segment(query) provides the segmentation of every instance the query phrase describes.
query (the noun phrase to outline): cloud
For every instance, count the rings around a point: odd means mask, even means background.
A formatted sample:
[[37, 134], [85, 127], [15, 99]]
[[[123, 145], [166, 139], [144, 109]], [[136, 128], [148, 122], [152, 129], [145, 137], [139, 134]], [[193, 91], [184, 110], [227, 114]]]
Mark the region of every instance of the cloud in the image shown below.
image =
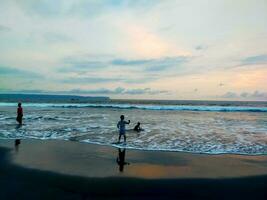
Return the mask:
[[89, 17], [87, 16], [93, 17], [101, 15], [107, 12], [112, 9], [120, 9], [138, 7], [142, 9], [155, 5], [159, 1], [153, 0], [145, 0], [147, 1], [139, 0], [132, 1], [118, 0], [111, 0], [99, 1], [91, 0], [93, 1], [75, 0], [67, 0], [69, 1], [61, 0], [56, 1], [50, 0], [42, 0], [38, 1], [32, 0], [21, 0], [16, 2], [24, 11], [30, 15], [34, 15], [42, 17], [61, 17], [70, 15], [76, 17]]
[[62, 67], [57, 71], [62, 72], [67, 72], [65, 73], [72, 72], [85, 72], [89, 70], [97, 70], [106, 68], [109, 64], [109, 61], [106, 60], [106, 57], [111, 57], [109, 56], [103, 55], [105, 56], [98, 56], [84, 55], [81, 55], [77, 56], [68, 56], [62, 59], [62, 65], [65, 67]]
[[105, 83], [114, 82], [123, 81], [123, 79], [117, 78], [111, 78], [95, 77], [80, 77], [76, 78], [70, 77], [72, 78], [62, 80], [63, 83], [79, 84], [84, 83]]
[[101, 60], [97, 59], [97, 60], [91, 57], [83, 56], [79, 57], [67, 57], [63, 59], [63, 64], [67, 67], [63, 67], [58, 70], [61, 72], [67, 72], [84, 71], [92, 69], [90, 68], [99, 69], [103, 69], [109, 66], [118, 67], [124, 66], [124, 67], [137, 69], [137, 68], [142, 71], [148, 71], [146, 72], [155, 71], [162, 71], [168, 69], [166, 68], [176, 67], [189, 61], [189, 57], [184, 56], [170, 57], [165, 57], [154, 59], [124, 59], [122, 58], [105, 60], [105, 59]]
[[4, 76], [17, 77], [34, 78], [39, 78], [43, 76], [39, 74], [37, 74], [37, 73], [25, 70], [18, 69], [10, 67], [6, 67], [0, 66], [0, 76]]
[[104, 88], [97, 89], [87, 90], [75, 89], [68, 91], [63, 91], [66, 93], [83, 94], [91, 94], [100, 95], [98, 94], [104, 95], [121, 94], [122, 94], [122, 92], [126, 89], [122, 88], [119, 87], [113, 90]]
[[[56, 91], [36, 90], [22, 90], [16, 91], [18, 90], [11, 90], [7, 92], [18, 93], [30, 93], [35, 94], [33, 93], [44, 94], [74, 94], [87, 95], [85, 94], [94, 95], [142, 95], [147, 94], [151, 95], [164, 94], [169, 94], [170, 92], [171, 91], [163, 90], [154, 90], [150, 88], [143, 88], [127, 89], [122, 87], [118, 87], [114, 89], [111, 89], [103, 88], [86, 90], [80, 89], [76, 89], [61, 91]], [[0, 89], [1, 92], [6, 92], [8, 91], [2, 90]]]
[[69, 91], [70, 93], [83, 94], [94, 94], [111, 95], [138, 95], [147, 94], [151, 95], [162, 94], [166, 94], [170, 92], [166, 90], [153, 90], [150, 88], [143, 88], [131, 89], [127, 89], [120, 87], [119, 87], [112, 90], [113, 89], [107, 89], [103, 88], [94, 90], [84, 90], [76, 89]]
[[155, 75], [151, 75], [150, 77], [145, 77], [141, 78], [143, 77], [128, 78], [128, 77], [120, 80], [123, 81], [121, 82], [132, 84], [141, 84], [151, 82], [159, 79], [161, 78]]
[[[255, 91], [253, 93], [249, 93], [248, 92], [247, 97], [252, 98], [266, 98], [267, 100], [267, 92], [263, 92]], [[241, 95], [244, 94], [243, 92]]]
[[250, 96], [251, 95], [247, 92], [244, 92], [240, 94], [241, 97], [246, 98]]
[[233, 92], [228, 92], [226, 93], [220, 97], [228, 99], [229, 98], [238, 98], [239, 96], [237, 93]]
[[204, 50], [205, 50], [209, 47], [204, 45], [203, 45], [199, 45], [195, 47], [195, 50], [199, 50], [197, 51]]
[[0, 32], [6, 32], [11, 31], [11, 28], [10, 28], [6, 26], [0, 25]]
[[43, 17], [53, 17], [65, 15], [69, 13], [72, 5], [73, 5], [73, 2], [71, 0], [69, 4], [67, 3], [64, 4], [64, 1], [58, 0], [60, 1], [54, 2], [51, 0], [43, 0], [36, 2], [38, 1], [30, 0], [22, 0], [20, 1], [16, 1], [17, 6], [19, 6], [27, 15], [31, 15], [31, 16], [35, 15]]
[[57, 33], [46, 33], [43, 35], [43, 39], [44, 38], [46, 42], [53, 43], [59, 43], [72, 42], [73, 40], [73, 39], [65, 35]]
[[185, 63], [189, 61], [189, 57], [183, 56], [180, 56], [176, 57], [166, 57], [159, 59], [152, 60], [154, 61], [150, 63], [150, 66], [146, 67], [146, 71], [161, 71], [166, 70], [166, 69], [180, 66]]
[[183, 56], [170, 57], [166, 57], [151, 59], [132, 59], [114, 58], [114, 56], [108, 55], [99, 56], [87, 55], [82, 55], [80, 56], [73, 56], [65, 57], [62, 61], [64, 67], [59, 68], [58, 72], [69, 74], [68, 78], [64, 77], [65, 78], [59, 82], [66, 83], [74, 84], [95, 83], [109, 83], [116, 82], [132, 84], [141, 84], [145, 83], [152, 82], [161, 78], [168, 75], [172, 69], [176, 69], [185, 63], [189, 61], [189, 57]]
[[3, 93], [16, 93], [31, 94], [40, 94], [47, 93], [43, 90], [10, 90], [6, 91], [5, 89], [0, 89], [0, 92]]
[[93, 84], [102, 83], [112, 83], [117, 82], [133, 84], [143, 83], [150, 82], [157, 79], [157, 77], [151, 77], [145, 78], [147, 77], [142, 78], [138, 77], [132, 77], [132, 78], [120, 76], [121, 77], [114, 77], [114, 76], [111, 78], [106, 77], [94, 76], [93, 75], [91, 76], [83, 77], [85, 76], [79, 77], [75, 77], [65, 78], [59, 82], [73, 84], [90, 84], [95, 83]]
[[153, 59], [149, 59], [145, 60], [146, 59], [135, 60], [131, 60], [119, 59], [115, 59], [110, 62], [110, 63], [114, 65], [120, 65], [127, 66], [131, 65], [129, 66], [134, 65], [142, 65], [147, 64], [153, 62]]
[[123, 94], [137, 95], [144, 94], [154, 95], [159, 94], [166, 94], [170, 92], [166, 90], [153, 90], [150, 88], [145, 88], [143, 89], [136, 89], [126, 90]]
[[262, 55], [253, 56], [245, 58], [246, 59], [241, 60], [241, 65], [252, 65], [263, 64], [267, 64], [267, 56], [266, 54], [262, 54]]
[[67, 63], [66, 63], [65, 67], [62, 67], [58, 69], [58, 72], [68, 73], [71, 72], [80, 72], [95, 71], [97, 70], [106, 68], [107, 66], [106, 64], [100, 61], [71, 61]]
[[241, 98], [246, 99], [258, 99], [267, 100], [267, 92], [253, 91], [255, 92], [243, 92], [239, 94], [239, 93], [232, 92], [228, 92], [221, 96], [222, 98], [231, 99]]
[[135, 66], [143, 65], [148, 66], [152, 65], [167, 66], [171, 66], [181, 64], [187, 62], [189, 59], [189, 57], [185, 56], [177, 56], [175, 57], [164, 57], [152, 59], [137, 59], [133, 60], [121, 59], [115, 59], [110, 62], [111, 64], [115, 65], [132, 66], [134, 65]]

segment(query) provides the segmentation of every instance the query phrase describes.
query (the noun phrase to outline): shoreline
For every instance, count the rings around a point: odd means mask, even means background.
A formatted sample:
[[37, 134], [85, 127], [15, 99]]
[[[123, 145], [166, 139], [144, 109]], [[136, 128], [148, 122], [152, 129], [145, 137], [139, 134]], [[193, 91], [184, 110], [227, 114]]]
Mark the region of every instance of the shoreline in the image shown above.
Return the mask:
[[[97, 145], [109, 147], [114, 148], [125, 148], [128, 150], [138, 151], [142, 151], [147, 152], [145, 151], [151, 152], [149, 151], [156, 152], [162, 152], [169, 153], [167, 152], [173, 153], [177, 152], [177, 153], [197, 155], [211, 155], [209, 156], [218, 155], [224, 155], [228, 156], [232, 155], [243, 156], [267, 156], [267, 153], [262, 154], [262, 153], [255, 154], [237, 153], [228, 153], [230, 152], [224, 153], [225, 152], [220, 153], [216, 153], [198, 152], [194, 152], [178, 150], [159, 149], [145, 149], [133, 147], [125, 147], [117, 145], [101, 144], [102, 143], [92, 142], [76, 141], [68, 140], [62, 140], [64, 141], [68, 141], [80, 143], [83, 143], [91, 145]], [[55, 140], [53, 139], [29, 139], [32, 140]], [[14, 137], [13, 141], [15, 139]]]
[[[123, 162], [117, 163], [117, 158], [121, 158], [117, 148], [69, 141], [39, 140], [22, 140], [18, 148], [14, 148], [14, 141], [10, 140], [0, 140], [0, 199], [90, 199], [94, 198], [99, 199], [113, 198], [128, 199], [175, 199], [179, 198], [186, 199], [235, 199], [239, 198], [246, 199], [266, 199], [267, 193], [266, 189], [267, 175], [267, 156], [210, 155], [196, 154], [173, 152], [159, 152], [135, 150], [126, 150]], [[123, 171], [120, 171], [120, 164], [122, 165]]]
[[[178, 150], [160, 149], [144, 149], [135, 147], [119, 146], [121, 145], [111, 144], [105, 144], [94, 142], [90, 142], [80, 141], [65, 139], [56, 139], [52, 138], [50, 139], [30, 138], [21, 138], [17, 137], [19, 138], [0, 138], [0, 142], [1, 140], [5, 141], [4, 140], [10, 141], [9, 140], [13, 141], [17, 139], [29, 141], [49, 141], [68, 142], [80, 143], [81, 144], [96, 145], [105, 147], [116, 148], [124, 148], [128, 150], [135, 151], [153, 152], [178, 153], [184, 154], [201, 155], [214, 156], [218, 155], [233, 156], [267, 156], [267, 153], [262, 154], [262, 153], [255, 154], [239, 153], [224, 152], [218, 153], [198, 152], [194, 152]], [[1, 146], [1, 141], [0, 144]]]

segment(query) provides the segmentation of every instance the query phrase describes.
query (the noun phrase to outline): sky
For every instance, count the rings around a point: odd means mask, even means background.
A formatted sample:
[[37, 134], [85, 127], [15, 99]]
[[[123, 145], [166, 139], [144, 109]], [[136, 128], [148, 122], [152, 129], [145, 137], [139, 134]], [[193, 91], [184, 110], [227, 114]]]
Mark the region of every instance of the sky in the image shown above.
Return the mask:
[[267, 100], [267, 0], [261, 0], [150, 0], [78, 0], [0, 0], [0, 93], [32, 93], [73, 94], [95, 96], [108, 96], [112, 98], [135, 99], [153, 99], [230, 100]]

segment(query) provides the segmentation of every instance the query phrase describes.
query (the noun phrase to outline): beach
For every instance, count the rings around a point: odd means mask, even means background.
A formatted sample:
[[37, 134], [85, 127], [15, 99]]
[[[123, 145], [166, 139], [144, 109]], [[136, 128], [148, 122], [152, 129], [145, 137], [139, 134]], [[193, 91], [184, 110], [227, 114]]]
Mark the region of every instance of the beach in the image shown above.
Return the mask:
[[91, 199], [154, 200], [186, 199], [203, 200], [267, 200], [267, 11], [267, 0], [220, 0], [216, 1], [154, 0], [69, 0], [62, 1], [43, 0], [2, 0], [0, 9], [0, 200], [87, 200]]
[[13, 140], [0, 140], [0, 199], [89, 199], [93, 198], [100, 199], [138, 199], [234, 199], [266, 199], [267, 195], [266, 185], [267, 181], [267, 155], [255, 156], [227, 154], [212, 155], [206, 154], [171, 152], [165, 151], [146, 151], [142, 150], [120, 149], [120, 153], [124, 153], [124, 159], [122, 163], [118, 148], [108, 146], [83, 143], [71, 141], [47, 140], [34, 140], [28, 139], [22, 140], [20, 145], [15, 149]]

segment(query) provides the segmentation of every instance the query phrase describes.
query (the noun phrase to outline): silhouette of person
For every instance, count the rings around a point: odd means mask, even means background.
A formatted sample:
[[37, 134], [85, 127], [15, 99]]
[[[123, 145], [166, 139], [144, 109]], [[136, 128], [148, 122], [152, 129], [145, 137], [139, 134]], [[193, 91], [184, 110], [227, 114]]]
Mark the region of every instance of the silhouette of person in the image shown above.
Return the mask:
[[118, 148], [118, 156], [116, 160], [118, 165], [119, 165], [119, 171], [122, 172], [123, 172], [124, 166], [124, 165], [128, 165], [131, 163], [125, 162], [125, 157], [126, 151], [125, 147], [122, 151], [121, 148]]
[[119, 141], [118, 141], [119, 143], [122, 135], [124, 136], [124, 142], [126, 142], [126, 130], [125, 126], [126, 124], [130, 124], [130, 120], [127, 121], [129, 122], [124, 121], [124, 117], [125, 119], [124, 115], [121, 115], [120, 118], [121, 120], [117, 123], [117, 127], [119, 130]]
[[140, 128], [141, 123], [139, 121], [134, 128], [134, 131], [138, 132], [142, 131], [141, 126]]
[[22, 125], [23, 111], [23, 107], [22, 109], [21, 103], [18, 103], [17, 114], [17, 118], [16, 119], [19, 124]]

